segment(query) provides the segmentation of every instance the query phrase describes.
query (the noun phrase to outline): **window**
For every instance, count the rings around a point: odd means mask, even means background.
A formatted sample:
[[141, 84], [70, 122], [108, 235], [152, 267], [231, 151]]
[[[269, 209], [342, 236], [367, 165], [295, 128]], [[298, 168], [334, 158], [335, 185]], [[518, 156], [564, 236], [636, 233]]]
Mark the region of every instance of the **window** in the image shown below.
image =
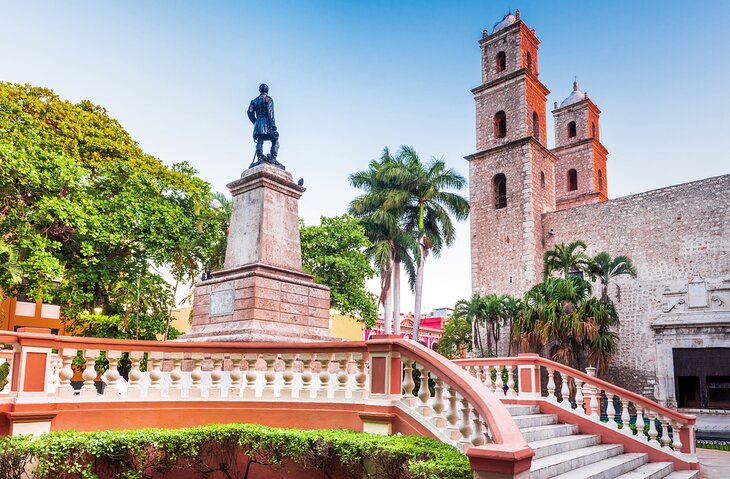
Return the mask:
[[526, 58], [527, 68], [528, 70], [532, 70], [532, 60], [531, 53], [529, 52], [527, 52]]
[[505, 208], [507, 204], [506, 176], [502, 173], [498, 173], [493, 179], [494, 199], [495, 207], [496, 209]]
[[591, 125], [592, 137], [595, 138], [596, 136], [596, 129], [595, 122], [592, 122]]
[[495, 114], [494, 120], [494, 134], [495, 138], [502, 138], [506, 137], [506, 115], [504, 111], [500, 111]]
[[532, 118], [533, 126], [533, 136], [537, 139], [541, 138], [540, 137], [540, 131], [539, 116], [537, 112], [533, 112]]
[[570, 169], [568, 172], [568, 191], [574, 191], [578, 189], [577, 175], [577, 171], [574, 169]]
[[501, 51], [497, 54], [496, 59], [496, 69], [497, 73], [499, 73], [503, 72], [506, 68], [506, 57], [505, 52]]
[[571, 121], [568, 125], [568, 137], [571, 138], [576, 137], [576, 125], [575, 121]]
[[603, 191], [603, 175], [602, 170], [598, 170], [598, 183], [599, 191]]
[[541, 187], [545, 188], [545, 175], [543, 171], [541, 171], [540, 174], [540, 183]]

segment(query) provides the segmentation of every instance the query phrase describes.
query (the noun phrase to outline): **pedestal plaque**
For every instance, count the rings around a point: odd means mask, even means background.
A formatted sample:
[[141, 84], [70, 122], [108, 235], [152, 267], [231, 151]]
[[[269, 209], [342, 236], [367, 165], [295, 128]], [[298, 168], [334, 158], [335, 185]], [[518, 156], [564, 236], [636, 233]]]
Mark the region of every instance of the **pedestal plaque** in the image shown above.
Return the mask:
[[213, 273], [211, 279], [196, 283], [191, 332], [183, 336], [182, 340], [203, 341], [288, 341], [292, 342], [336, 340], [329, 332], [329, 288], [313, 283], [313, 277], [301, 270], [301, 250], [299, 230], [298, 200], [305, 189], [293, 182], [291, 174], [267, 162], [246, 170], [240, 179], [228, 185], [234, 199], [224, 269]]

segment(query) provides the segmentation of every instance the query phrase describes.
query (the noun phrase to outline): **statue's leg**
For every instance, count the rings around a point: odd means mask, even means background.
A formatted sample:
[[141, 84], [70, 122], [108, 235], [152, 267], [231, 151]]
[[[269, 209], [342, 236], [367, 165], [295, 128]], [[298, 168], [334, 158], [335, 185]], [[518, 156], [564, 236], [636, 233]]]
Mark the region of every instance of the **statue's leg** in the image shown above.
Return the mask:
[[264, 157], [263, 152], [263, 146], [264, 140], [261, 138], [257, 138], [256, 141], [256, 156], [258, 161], [263, 161]]
[[270, 152], [273, 161], [274, 160], [275, 161], [277, 157], [278, 153], [279, 146], [278, 135], [274, 137], [273, 137], [271, 141], [272, 142]]

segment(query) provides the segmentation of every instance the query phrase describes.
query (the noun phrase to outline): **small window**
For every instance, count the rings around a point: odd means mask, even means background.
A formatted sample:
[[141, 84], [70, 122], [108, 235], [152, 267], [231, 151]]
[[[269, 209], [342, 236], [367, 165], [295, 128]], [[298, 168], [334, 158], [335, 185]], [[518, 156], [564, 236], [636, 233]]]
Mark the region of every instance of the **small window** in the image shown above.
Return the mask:
[[494, 120], [494, 132], [495, 138], [506, 138], [506, 115], [504, 111], [500, 111], [495, 114]]
[[596, 129], [595, 122], [592, 122], [591, 125], [592, 137], [595, 138], [596, 136]]
[[540, 131], [539, 116], [537, 112], [533, 112], [532, 118], [533, 126], [533, 136], [537, 139], [541, 138], [540, 137]]
[[575, 121], [571, 121], [568, 125], [568, 136], [569, 138], [573, 138], [576, 137], [576, 125]]
[[498, 209], [505, 208], [507, 205], [507, 200], [506, 177], [504, 174], [500, 173], [493, 178], [494, 200], [495, 208]]
[[545, 175], [543, 171], [541, 171], [540, 174], [540, 183], [541, 187], [545, 188]]
[[496, 59], [496, 69], [497, 73], [500, 73], [506, 70], [506, 57], [505, 52], [501, 51], [497, 54]]
[[603, 191], [603, 175], [602, 170], [598, 170], [598, 183], [599, 191]]
[[528, 70], [532, 70], [532, 57], [530, 52], [527, 52], [526, 57], [527, 68]]
[[574, 169], [570, 169], [568, 172], [568, 179], [567, 177], [568, 185], [568, 191], [576, 191], [578, 188], [577, 175], [577, 171]]

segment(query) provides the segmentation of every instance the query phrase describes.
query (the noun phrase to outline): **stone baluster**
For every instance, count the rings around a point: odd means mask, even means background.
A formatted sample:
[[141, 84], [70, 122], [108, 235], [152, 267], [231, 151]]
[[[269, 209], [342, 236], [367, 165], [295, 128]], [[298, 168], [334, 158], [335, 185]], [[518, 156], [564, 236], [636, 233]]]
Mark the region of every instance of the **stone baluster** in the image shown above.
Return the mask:
[[352, 396], [353, 400], [362, 400], [365, 398], [367, 389], [366, 384], [367, 379], [366, 368], [367, 365], [364, 357], [362, 354], [358, 354], [357, 358], [355, 361], [357, 365], [357, 371], [355, 376], [356, 388]]
[[562, 372], [560, 373], [561, 383], [561, 388], [560, 392], [561, 396], [561, 404], [563, 407], [570, 408], [572, 405], [570, 399], [569, 377], [568, 377], [567, 373]]
[[62, 359], [62, 367], [59, 373], [60, 381], [58, 392], [58, 397], [63, 398], [70, 398], [74, 396], [75, 392], [71, 384], [71, 380], [74, 374], [72, 366], [73, 359], [77, 356], [77, 349], [68, 349], [64, 348], [59, 351]]
[[432, 413], [431, 407], [429, 404], [430, 399], [429, 378], [429, 372], [425, 365], [420, 367], [420, 382], [418, 396], [419, 403], [416, 409], [419, 414], [425, 417], [430, 417]]
[[95, 369], [95, 363], [100, 355], [100, 350], [87, 350], [89, 349], [83, 351], [85, 362], [85, 368], [82, 375], [84, 382], [79, 395], [84, 398], [91, 399], [96, 398], [98, 393], [95, 384], [95, 380], [97, 377], [97, 373]]
[[222, 376], [222, 365], [224, 357], [223, 353], [215, 353], [210, 355], [213, 364], [213, 368], [211, 372], [211, 384], [208, 393], [208, 398], [222, 398], [222, 392], [221, 382]]
[[466, 398], [462, 397], [460, 400], [461, 406], [460, 410], [461, 412], [461, 422], [459, 428], [460, 436], [461, 436], [458, 442], [462, 449], [462, 450], [466, 450], [472, 445], [471, 441], [472, 431], [470, 416], [471, 408]]
[[674, 421], [672, 424], [672, 447], [675, 452], [681, 452], [683, 445], [681, 441], [681, 435], [682, 423], [678, 421]]
[[606, 413], [608, 420], [607, 425], [613, 429], [615, 429], [619, 426], [615, 420], [616, 414], [614, 403], [615, 394], [611, 394], [606, 391], [606, 402], [607, 400]]
[[635, 424], [637, 431], [637, 438], [643, 441], [647, 441], [647, 436], [644, 431], [645, 424], [644, 419], [644, 408], [640, 406], [635, 404], [636, 410], [637, 415]]
[[443, 396], [444, 392], [443, 380], [438, 377], [434, 377], [434, 399], [432, 407], [433, 415], [431, 421], [437, 428], [442, 429], [446, 426], [446, 419], [443, 413], [445, 409], [445, 404]]
[[121, 376], [118, 370], [118, 363], [121, 358], [122, 352], [120, 351], [107, 351], [108, 367], [104, 375], [107, 381], [107, 384], [104, 390], [104, 400], [114, 400], [119, 399], [121, 392], [118, 382]]
[[242, 375], [241, 364], [243, 357], [241, 353], [235, 353], [230, 355], [230, 357], [232, 368], [230, 374], [231, 383], [229, 387], [228, 395], [228, 399], [236, 400], [240, 398], [241, 394], [241, 385]]
[[662, 448], [666, 449], [670, 449], [670, 444], [671, 440], [669, 434], [670, 419], [666, 417], [660, 417], [661, 429], [662, 427], [661, 434], [660, 442]]
[[548, 376], [547, 389], [548, 393], [547, 396], [547, 400], [551, 402], [556, 403], [557, 399], [555, 395], [555, 389], [556, 387], [554, 379], [554, 370], [551, 368], [546, 368]]
[[192, 361], [191, 384], [188, 390], [188, 398], [193, 399], [198, 399], [202, 398], [202, 387], [201, 382], [203, 374], [202, 373], [202, 364], [204, 357], [203, 353], [194, 352], [191, 357]]
[[513, 368], [514, 370], [514, 365], [507, 365], [506, 367], [508, 376], [508, 380], [507, 385], [508, 386], [507, 395], [509, 397], [517, 397], [517, 393], [515, 389], [514, 373]]
[[163, 358], [163, 352], [150, 352], [148, 356], [148, 367], [150, 382], [147, 395], [148, 399], [158, 399], [162, 397], [161, 388], [161, 383], [162, 375], [161, 366]]
[[469, 373], [471, 376], [476, 378], [477, 376], [477, 367], [473, 365], [467, 368]]
[[299, 399], [307, 400], [311, 399], [313, 390], [312, 387], [312, 378], [313, 380], [312, 368], [313, 356], [310, 354], [302, 354], [300, 357], [302, 364], [303, 370], [301, 375], [302, 383], [302, 387], [299, 393]]
[[402, 387], [403, 391], [403, 395], [401, 401], [408, 406], [412, 408], [416, 406], [416, 399], [413, 394], [413, 391], [415, 387], [415, 383], [413, 379], [413, 374], [412, 374], [414, 362], [410, 358], [404, 357], [402, 358], [403, 370], [403, 383]]
[[470, 440], [473, 446], [479, 446], [485, 443], [485, 436], [484, 431], [482, 427], [482, 420], [476, 408], [471, 409], [472, 414], [473, 432]]
[[271, 399], [275, 397], [275, 381], [276, 379], [275, 366], [277, 359], [277, 355], [268, 353], [263, 355], [263, 359], [266, 365], [266, 369], [263, 376], [264, 378], [264, 383], [262, 393], [262, 398]]
[[580, 379], [575, 379], [576, 388], [575, 397], [575, 409], [585, 414], [584, 400], [583, 391], [583, 381]]
[[172, 368], [170, 372], [170, 383], [167, 395], [168, 399], [172, 400], [175, 399], [180, 399], [182, 396], [182, 376], [183, 378], [182, 369], [183, 353], [178, 352], [174, 352], [169, 354], [169, 359], [172, 363]]
[[495, 386], [494, 392], [499, 396], [504, 396], [504, 392], [503, 385], [504, 385], [502, 377], [502, 366], [497, 365], [499, 366], [496, 367]]
[[283, 400], [290, 400], [293, 396], [293, 386], [294, 374], [293, 370], [294, 358], [293, 354], [286, 353], [281, 355], [281, 357], [284, 367], [282, 374], [283, 385], [279, 392], [279, 397]]
[[321, 369], [319, 375], [320, 382], [320, 386], [315, 396], [319, 399], [326, 399], [330, 397], [330, 385], [331, 375], [329, 371], [329, 365], [331, 360], [331, 356], [327, 354], [322, 354], [322, 359], [318, 359], [321, 365]]
[[649, 444], [656, 445], [654, 446], [659, 446], [659, 442], [657, 440], [658, 433], [656, 427], [656, 414], [652, 411], [648, 411], [649, 421]]
[[[591, 410], [590, 417], [598, 422], [600, 419], [600, 410], [601, 402], [600, 391], [595, 387], [586, 383], [589, 387], [590, 391], [590, 397], [589, 406]], [[586, 368], [586, 374], [591, 377], [596, 377], [596, 368], [591, 366]], [[594, 407], [594, 400], [596, 401]]]
[[130, 369], [128, 374], [127, 397], [128, 400], [133, 400], [141, 398], [142, 392], [140, 381], [142, 377], [140, 366], [141, 362], [144, 357], [144, 351], [130, 351], [129, 353]]
[[622, 399], [621, 402], [622, 409], [621, 416], [621, 420], [623, 425], [622, 428], [622, 432], [627, 435], [632, 435], [633, 433], [630, 427], [629, 401], [626, 399]]
[[447, 435], [452, 441], [456, 441], [459, 439], [460, 435], [458, 424], [459, 417], [458, 400], [456, 389], [449, 385], [447, 389], [448, 397], [448, 410], [446, 415], [446, 419], [448, 423], [447, 428]]
[[49, 361], [49, 373], [47, 379], [47, 389], [51, 394], [55, 394], [55, 392], [60, 382], [59, 379], [59, 370], [60, 370], [58, 357], [52, 356]]
[[246, 355], [245, 360], [247, 364], [247, 368], [245, 376], [246, 383], [243, 390], [243, 398], [251, 400], [256, 398], [256, 384], [257, 376], [256, 365], [258, 358], [258, 354], [252, 354], [250, 355]]
[[334, 355], [338, 366], [336, 378], [338, 382], [337, 387], [334, 393], [334, 397], [338, 399], [346, 399], [348, 396], [350, 391], [348, 386], [349, 374], [347, 373], [348, 355], [344, 353], [338, 353]]
[[493, 393], [495, 390], [495, 385], [493, 380], [492, 379], [492, 371], [496, 370], [495, 369], [493, 365], [487, 365], [486, 369], [486, 373], [485, 384]]

